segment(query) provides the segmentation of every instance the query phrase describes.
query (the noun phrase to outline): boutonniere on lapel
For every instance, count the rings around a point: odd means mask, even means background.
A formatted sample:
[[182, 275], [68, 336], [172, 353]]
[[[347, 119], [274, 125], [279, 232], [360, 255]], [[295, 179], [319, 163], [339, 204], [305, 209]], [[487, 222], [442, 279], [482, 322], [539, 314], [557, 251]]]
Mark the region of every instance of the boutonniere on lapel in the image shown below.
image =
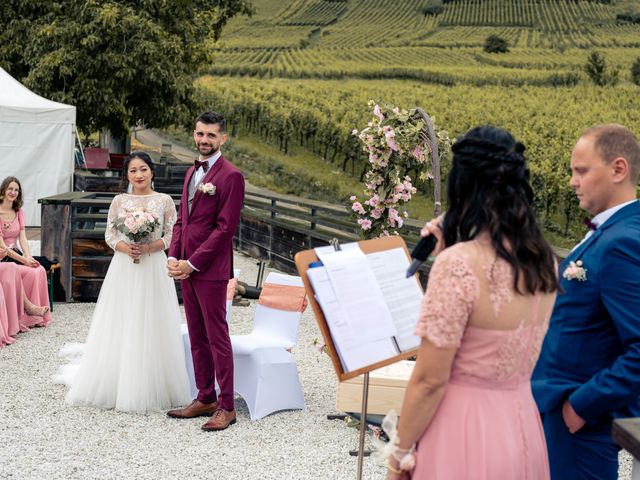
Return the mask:
[[198, 190], [203, 193], [207, 195], [214, 195], [216, 192], [216, 186], [209, 182], [207, 183], [202, 183], [198, 186]]
[[583, 267], [583, 263], [580, 259], [576, 262], [570, 261], [569, 264], [563, 273], [563, 278], [570, 280], [585, 281], [587, 278], [586, 271], [588, 270]]

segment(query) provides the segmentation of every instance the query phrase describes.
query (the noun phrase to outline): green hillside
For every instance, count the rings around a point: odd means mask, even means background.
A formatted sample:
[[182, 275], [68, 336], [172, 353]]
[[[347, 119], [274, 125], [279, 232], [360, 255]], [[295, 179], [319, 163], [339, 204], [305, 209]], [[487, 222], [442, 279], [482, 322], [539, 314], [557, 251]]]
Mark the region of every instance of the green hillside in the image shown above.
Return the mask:
[[[435, 0], [346, 0], [254, 0], [255, 16], [234, 19], [225, 30], [215, 62], [208, 70], [211, 75], [198, 80], [205, 103], [227, 113], [233, 120], [236, 142], [267, 142], [281, 151], [284, 165], [302, 152], [325, 164], [333, 179], [336, 171], [357, 180], [367, 162], [350, 131], [367, 125], [367, 101], [390, 102], [406, 108], [420, 106], [435, 117], [438, 127], [448, 130], [453, 137], [480, 123], [492, 123], [509, 129], [526, 144], [536, 190], [536, 209], [554, 243], [567, 245], [582, 236], [581, 214], [568, 184], [568, 160], [573, 143], [585, 128], [601, 122], [623, 123], [640, 135], [640, 88], [631, 82], [630, 67], [640, 56], [640, 24], [620, 23], [619, 14], [640, 11], [635, 1], [540, 0], [450, 0], [442, 4], [439, 15], [425, 15], [425, 9], [439, 2]], [[603, 54], [610, 68], [619, 69], [619, 82], [616, 86], [595, 87], [583, 70], [589, 54], [595, 50]], [[509, 41], [509, 53], [489, 54], [482, 49], [487, 36], [496, 34]], [[318, 192], [304, 188], [307, 195], [326, 198], [322, 175], [317, 175]], [[411, 212], [418, 218], [429, 216], [427, 203], [420, 202], [424, 211]], [[346, 203], [345, 188], [353, 188], [351, 179], [335, 200]], [[426, 198], [431, 194], [428, 182], [419, 187]], [[301, 193], [289, 185], [284, 190]]]
[[[587, 50], [599, 49], [611, 64], [626, 73], [640, 53], [640, 23], [620, 22], [619, 15], [632, 12], [640, 22], [640, 7], [634, 1], [554, 0], [447, 0], [399, 0], [392, 2], [384, 0], [254, 0], [255, 14], [250, 18], [235, 18], [228, 26], [214, 65], [210, 69], [211, 74], [284, 78], [403, 78], [450, 85], [462, 83], [477, 85], [491, 84], [574, 85], [582, 74]], [[510, 52], [501, 55], [485, 53], [482, 48], [488, 35], [497, 35], [508, 41]], [[438, 4], [438, 14], [428, 14]]]

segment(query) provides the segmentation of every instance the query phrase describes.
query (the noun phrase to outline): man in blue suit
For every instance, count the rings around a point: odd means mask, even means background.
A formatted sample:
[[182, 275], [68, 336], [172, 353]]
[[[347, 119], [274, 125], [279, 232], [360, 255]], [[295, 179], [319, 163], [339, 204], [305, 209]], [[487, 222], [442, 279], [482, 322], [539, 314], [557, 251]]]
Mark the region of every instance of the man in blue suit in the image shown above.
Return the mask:
[[636, 189], [640, 167], [640, 145], [631, 132], [619, 125], [604, 125], [587, 130], [578, 141], [572, 152], [570, 185], [575, 191], [582, 208], [592, 214], [592, 231], [575, 247], [559, 268], [563, 293], [558, 295], [532, 383], [533, 392], [542, 415], [549, 455], [552, 480], [579, 479], [617, 479], [619, 449], [611, 438], [612, 418], [640, 416], [640, 209]]

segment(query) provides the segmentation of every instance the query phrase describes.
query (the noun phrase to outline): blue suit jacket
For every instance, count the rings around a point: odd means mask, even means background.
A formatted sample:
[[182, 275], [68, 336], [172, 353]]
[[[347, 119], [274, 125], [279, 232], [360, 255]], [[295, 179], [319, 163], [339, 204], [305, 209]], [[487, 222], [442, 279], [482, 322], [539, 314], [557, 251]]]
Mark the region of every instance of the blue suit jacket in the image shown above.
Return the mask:
[[559, 269], [561, 275], [571, 261], [582, 260], [587, 276], [585, 281], [560, 279], [564, 292], [558, 295], [540, 357], [533, 375], [532, 388], [540, 412], [547, 412], [561, 406], [567, 398], [578, 415], [590, 424], [616, 417], [640, 416], [640, 202], [636, 201], [618, 211], [567, 257]]

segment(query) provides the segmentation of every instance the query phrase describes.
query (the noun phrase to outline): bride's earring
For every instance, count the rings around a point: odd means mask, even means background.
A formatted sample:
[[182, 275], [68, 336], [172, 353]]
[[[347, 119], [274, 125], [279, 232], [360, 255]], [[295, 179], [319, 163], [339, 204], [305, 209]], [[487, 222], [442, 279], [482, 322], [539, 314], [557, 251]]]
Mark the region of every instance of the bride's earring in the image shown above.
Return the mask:
[[127, 189], [127, 193], [132, 193], [133, 191], [133, 187], [131, 183], [129, 183]]

